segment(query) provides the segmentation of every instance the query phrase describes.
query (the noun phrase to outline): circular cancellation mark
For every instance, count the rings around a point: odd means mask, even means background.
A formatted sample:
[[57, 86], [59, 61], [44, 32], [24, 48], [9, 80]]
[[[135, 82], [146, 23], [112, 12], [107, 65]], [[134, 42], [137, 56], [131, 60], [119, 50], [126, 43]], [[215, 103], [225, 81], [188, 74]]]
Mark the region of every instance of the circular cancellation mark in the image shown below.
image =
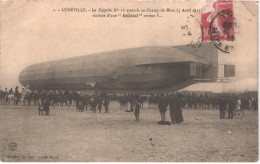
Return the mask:
[[233, 13], [231, 10], [227, 9], [220, 12], [213, 18], [211, 23], [210, 24], [210, 36], [211, 40], [218, 49], [223, 52], [228, 53], [233, 49], [233, 46], [227, 44], [231, 42], [229, 41], [234, 41], [235, 38], [234, 33], [234, 20]]

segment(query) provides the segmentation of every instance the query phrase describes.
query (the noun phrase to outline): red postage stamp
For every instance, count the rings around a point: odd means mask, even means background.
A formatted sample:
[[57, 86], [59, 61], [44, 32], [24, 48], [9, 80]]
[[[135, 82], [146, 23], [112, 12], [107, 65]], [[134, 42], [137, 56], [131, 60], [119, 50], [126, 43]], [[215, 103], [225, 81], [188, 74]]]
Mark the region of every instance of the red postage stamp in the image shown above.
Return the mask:
[[[224, 51], [229, 51], [228, 49], [232, 47], [221, 47], [222, 45], [221, 41], [234, 41], [235, 38], [234, 33], [234, 28], [233, 5], [233, 1], [215, 1], [213, 2], [208, 2], [208, 3], [202, 10], [201, 19], [203, 34], [203, 40], [204, 42], [211, 41], [215, 43], [220, 48]], [[227, 50], [224, 49], [226, 48]]]

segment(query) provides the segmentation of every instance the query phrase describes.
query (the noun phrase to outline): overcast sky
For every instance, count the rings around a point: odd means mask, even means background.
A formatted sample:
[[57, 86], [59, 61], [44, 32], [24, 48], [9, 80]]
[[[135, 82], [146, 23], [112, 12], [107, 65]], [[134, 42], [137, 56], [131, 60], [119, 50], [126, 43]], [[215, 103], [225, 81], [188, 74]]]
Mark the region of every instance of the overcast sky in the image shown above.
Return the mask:
[[[23, 1], [21, 2], [14, 2], [10, 4], [6, 2], [2, 2], [1, 9], [1, 29], [0, 34], [1, 41], [0, 72], [0, 84], [1, 88], [7, 87], [10, 88], [20, 84], [18, 78], [20, 72], [29, 65], [41, 62], [91, 54], [94, 53], [127, 48], [146, 46], [172, 46], [185, 44], [189, 44], [192, 40], [196, 40], [198, 36], [195, 31], [193, 36], [189, 37], [183, 36], [184, 32], [180, 27], [187, 24], [187, 19], [190, 13], [166, 13], [160, 18], [128, 18], [93, 18], [91, 13], [53, 12], [53, 9], [60, 9], [63, 7], [74, 7], [97, 8], [101, 7], [106, 8], [110, 7], [127, 8], [135, 8], [135, 3], [138, 3], [138, 8], [190, 8], [199, 9], [204, 3], [192, 2], [188, 3], [180, 2], [165, 3], [151, 2], [129, 2], [125, 3], [119, 2], [110, 2], [105, 5], [100, 2], [92, 3], [76, 1], [72, 4], [70, 1], [61, 3], [57, 1], [38, 2], [34, 1], [27, 2]], [[258, 62], [257, 49], [257, 5], [248, 5], [256, 17], [249, 12], [243, 4], [237, 2], [235, 5], [235, 17], [239, 26], [234, 45], [233, 52], [226, 54], [219, 52], [219, 63], [236, 64], [236, 77], [232, 79], [232, 83], [222, 84], [199, 84], [193, 85], [184, 89], [191, 90], [207, 90], [219, 92], [229, 90], [257, 90], [257, 83], [258, 75], [257, 66]], [[194, 24], [188, 24], [190, 28], [196, 29]], [[199, 14], [195, 14], [196, 17], [200, 18]]]

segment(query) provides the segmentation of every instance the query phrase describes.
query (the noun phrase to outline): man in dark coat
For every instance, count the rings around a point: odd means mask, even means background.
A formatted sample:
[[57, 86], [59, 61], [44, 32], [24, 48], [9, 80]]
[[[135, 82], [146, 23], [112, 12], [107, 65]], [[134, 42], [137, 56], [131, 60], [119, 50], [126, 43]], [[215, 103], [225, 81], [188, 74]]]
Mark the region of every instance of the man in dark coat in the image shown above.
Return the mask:
[[181, 106], [182, 106], [182, 95], [179, 93], [178, 93], [176, 98], [176, 102], [174, 106], [175, 110], [174, 108], [175, 114], [175, 119], [176, 123], [179, 123], [184, 121], [183, 118]]
[[159, 97], [159, 102], [158, 106], [160, 113], [161, 117], [161, 121], [164, 122], [165, 122], [165, 113], [167, 110], [168, 102], [167, 102], [165, 97], [162, 95]]
[[169, 100], [170, 115], [172, 123], [174, 124], [175, 122], [175, 115], [176, 111], [175, 113], [176, 106], [175, 108], [176, 103], [175, 105], [176, 101], [176, 99], [175, 95], [171, 95], [170, 99]]
[[49, 107], [51, 105], [50, 98], [47, 96], [44, 103], [44, 110], [46, 111], [46, 115], [49, 115], [50, 110]]
[[6, 87], [4, 92], [3, 90], [4, 103], [5, 105], [7, 103], [8, 99], [8, 92]]
[[97, 98], [97, 102], [99, 113], [101, 113], [102, 107], [102, 97], [98, 95]]
[[141, 106], [140, 102], [136, 101], [135, 105], [135, 109], [134, 114], [137, 122], [138, 120], [139, 122], [139, 115]]
[[225, 117], [225, 112], [227, 104], [227, 103], [224, 96], [222, 95], [219, 100], [219, 105], [220, 115], [220, 119], [224, 119]]
[[76, 109], [78, 109], [80, 101], [81, 101], [81, 97], [79, 93], [75, 92], [74, 97], [74, 98], [76, 105]]
[[236, 107], [236, 99], [233, 97], [231, 95], [228, 101], [229, 106], [228, 113], [228, 119], [233, 119], [233, 113]]
[[109, 99], [109, 97], [107, 95], [104, 99], [104, 104], [103, 104], [105, 108], [105, 113], [108, 113]]
[[19, 99], [20, 101], [21, 96], [18, 90], [18, 86], [16, 86], [14, 96], [16, 98], [14, 102], [14, 105], [18, 105]]
[[130, 102], [130, 112], [133, 112], [134, 111], [134, 107], [135, 103], [134, 96], [132, 95], [130, 95], [129, 104]]
[[12, 87], [9, 91], [9, 94], [13, 94], [13, 90]]
[[97, 100], [96, 102], [97, 99], [95, 95], [91, 95], [93, 96], [91, 97], [89, 103], [90, 101], [91, 110], [95, 113], [96, 112]]
[[41, 105], [44, 105], [44, 102], [47, 96], [45, 91], [43, 90], [40, 95], [41, 99]]

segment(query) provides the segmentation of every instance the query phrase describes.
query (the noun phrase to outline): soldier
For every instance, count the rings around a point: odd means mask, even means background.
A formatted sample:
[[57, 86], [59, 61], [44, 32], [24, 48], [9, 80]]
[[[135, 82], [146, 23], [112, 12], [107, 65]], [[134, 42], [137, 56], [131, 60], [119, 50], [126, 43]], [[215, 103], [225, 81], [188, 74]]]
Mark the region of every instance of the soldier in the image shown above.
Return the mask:
[[30, 107], [31, 103], [31, 102], [33, 95], [32, 91], [31, 93], [30, 91], [27, 95], [28, 104]]
[[134, 96], [132, 95], [130, 95], [129, 104], [130, 102], [130, 112], [133, 112], [134, 111], [134, 107], [135, 103]]
[[34, 106], [38, 105], [37, 102], [38, 98], [38, 94], [37, 91], [33, 91], [33, 98]]
[[187, 99], [188, 109], [192, 109], [192, 96], [190, 92], [189, 92], [187, 96]]
[[178, 93], [176, 98], [176, 102], [174, 107], [175, 109], [174, 108], [175, 114], [175, 119], [176, 123], [184, 122], [183, 121], [183, 117], [181, 108], [182, 104], [182, 95], [179, 93]]
[[146, 98], [147, 97], [141, 96], [138, 101], [140, 103], [141, 107], [142, 108], [143, 108], [143, 104]]
[[14, 102], [14, 105], [18, 105], [18, 101], [20, 100], [20, 94], [18, 90], [18, 86], [16, 86], [14, 96], [16, 98]]
[[193, 93], [192, 98], [192, 102], [194, 110], [198, 109], [197, 108], [198, 102], [199, 101], [197, 96], [196, 93]]
[[254, 98], [252, 102], [254, 111], [256, 111], [258, 107], [258, 103], [257, 98]]
[[49, 115], [50, 110], [49, 107], [51, 104], [49, 96], [47, 96], [46, 100], [45, 98], [44, 107], [45, 112], [46, 110], [46, 115]]
[[137, 122], [138, 120], [139, 122], [139, 115], [141, 106], [140, 102], [136, 101], [135, 105], [135, 109], [134, 114]]
[[167, 103], [166, 99], [162, 94], [159, 98], [159, 102], [158, 106], [160, 113], [161, 117], [161, 121], [164, 122], [165, 122], [165, 113], [167, 110], [168, 103]]
[[12, 87], [9, 91], [9, 94], [13, 94], [13, 90]]
[[103, 104], [105, 108], [105, 113], [108, 113], [109, 99], [109, 97], [107, 95], [104, 99], [104, 104]]
[[4, 98], [4, 93], [3, 95], [4, 92], [1, 88], [0, 86], [0, 98], [1, 104], [2, 106], [2, 102]]
[[72, 92], [72, 105], [73, 107], [76, 102], [77, 97], [78, 93], [74, 90]]
[[102, 100], [101, 96], [98, 95], [97, 97], [97, 101], [99, 113], [101, 113], [102, 107]]
[[8, 100], [8, 91], [6, 87], [5, 90], [3, 93], [4, 100], [4, 104], [6, 104]]
[[148, 106], [149, 110], [151, 108], [153, 108], [153, 103], [155, 98], [153, 94], [152, 93], [148, 100]]
[[159, 94], [157, 94], [154, 99], [153, 102], [154, 109], [156, 109], [158, 106], [160, 97]]
[[125, 109], [127, 108], [128, 99], [127, 95], [123, 95], [125, 96], [121, 97], [122, 108]]
[[[41, 105], [44, 105], [44, 101], [46, 97], [46, 92], [43, 90], [41, 93], [40, 98], [41, 96]], [[24, 102], [24, 104], [25, 104], [25, 103]]]
[[83, 112], [84, 110], [83, 100], [81, 100], [80, 102], [79, 100], [78, 108], [79, 112]]
[[73, 94], [71, 90], [68, 92], [67, 98], [68, 102], [68, 109], [70, 105], [71, 106], [72, 106]]
[[224, 96], [222, 94], [219, 100], [219, 105], [220, 115], [220, 119], [224, 119], [225, 118], [225, 114], [226, 106], [227, 104]]
[[74, 97], [74, 98], [76, 105], [77, 110], [78, 108], [80, 100], [81, 102], [81, 97], [79, 92], [75, 92]]
[[204, 111], [204, 97], [201, 93], [197, 98], [199, 106], [200, 109], [201, 107]]
[[230, 96], [228, 104], [229, 104], [228, 117], [228, 119], [233, 119], [233, 113], [236, 107], [236, 99], [234, 97]]
[[88, 96], [86, 95], [82, 97], [82, 101], [83, 109], [84, 111], [86, 109], [87, 111], [88, 100]]
[[209, 110], [210, 104], [210, 99], [208, 95], [207, 94], [206, 92], [204, 99], [205, 105], [205, 107], [206, 105], [208, 110]]
[[95, 114], [96, 110], [96, 97], [93, 95], [90, 99], [90, 103], [91, 109]]
[[170, 110], [170, 114], [171, 120], [174, 125], [175, 122], [175, 108], [176, 110], [175, 106], [175, 102], [176, 100], [175, 95], [171, 95], [169, 104]]

